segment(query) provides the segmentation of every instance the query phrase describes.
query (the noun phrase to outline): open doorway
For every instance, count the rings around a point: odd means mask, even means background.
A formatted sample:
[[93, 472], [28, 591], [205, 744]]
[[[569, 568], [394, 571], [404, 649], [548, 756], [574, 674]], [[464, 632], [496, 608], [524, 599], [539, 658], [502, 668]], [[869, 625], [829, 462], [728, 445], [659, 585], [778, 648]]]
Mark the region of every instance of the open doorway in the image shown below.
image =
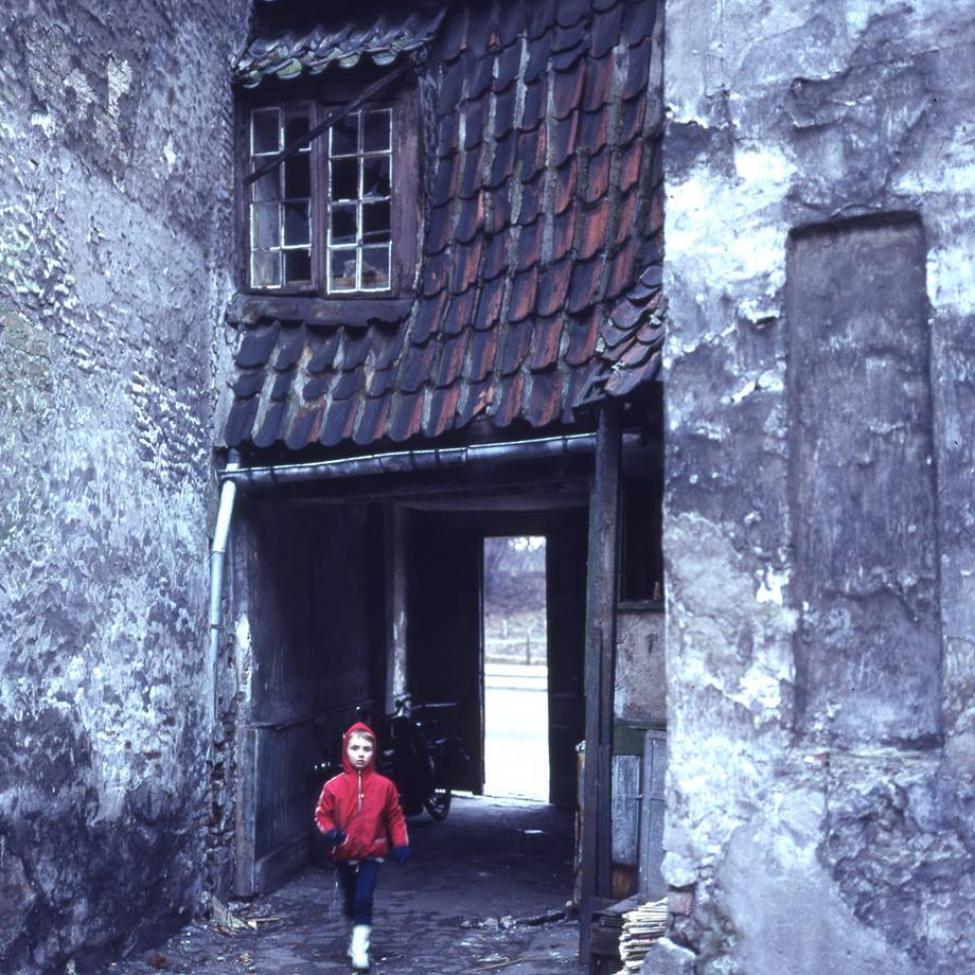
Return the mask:
[[[577, 804], [578, 746], [585, 736], [584, 662], [587, 518], [584, 506], [569, 509], [524, 511], [410, 511], [406, 553], [406, 679], [412, 693], [425, 701], [450, 702], [456, 705], [442, 714], [443, 733], [460, 737], [472, 759], [468, 772], [458, 789], [480, 794], [487, 790], [486, 748], [493, 747], [501, 762], [517, 766], [510, 773], [531, 779], [531, 795], [570, 810]], [[532, 585], [539, 591], [531, 627], [531, 644], [527, 647], [527, 616], [515, 627], [509, 617], [507, 653], [518, 659], [505, 674], [488, 677], [489, 670], [504, 667], [484, 643], [488, 637], [504, 636], [503, 624], [485, 626], [485, 540], [498, 539], [530, 558]], [[499, 706], [518, 707], [529, 694], [533, 704], [538, 761], [530, 760], [521, 748], [525, 733], [515, 728], [517, 754], [488, 731], [485, 722], [489, 710], [509, 726], [502, 734], [510, 734], [523, 715], [493, 709], [485, 699], [502, 678], [533, 686], [531, 691], [516, 692], [510, 688]], [[506, 794], [524, 794], [520, 784]], [[532, 662], [526, 669], [526, 650]]]
[[485, 791], [488, 795], [548, 801], [550, 793], [546, 586], [546, 537], [521, 535], [510, 537], [485, 537], [483, 545], [483, 613], [485, 740]]

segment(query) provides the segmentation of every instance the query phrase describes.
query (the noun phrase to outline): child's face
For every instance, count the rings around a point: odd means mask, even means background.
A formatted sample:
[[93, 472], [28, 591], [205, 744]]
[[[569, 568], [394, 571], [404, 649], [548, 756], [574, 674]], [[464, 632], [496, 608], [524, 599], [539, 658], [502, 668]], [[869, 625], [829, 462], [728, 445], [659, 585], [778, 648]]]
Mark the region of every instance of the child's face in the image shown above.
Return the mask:
[[357, 769], [363, 769], [371, 763], [374, 751], [374, 744], [367, 736], [360, 734], [354, 734], [349, 739], [347, 747], [347, 755], [352, 766]]

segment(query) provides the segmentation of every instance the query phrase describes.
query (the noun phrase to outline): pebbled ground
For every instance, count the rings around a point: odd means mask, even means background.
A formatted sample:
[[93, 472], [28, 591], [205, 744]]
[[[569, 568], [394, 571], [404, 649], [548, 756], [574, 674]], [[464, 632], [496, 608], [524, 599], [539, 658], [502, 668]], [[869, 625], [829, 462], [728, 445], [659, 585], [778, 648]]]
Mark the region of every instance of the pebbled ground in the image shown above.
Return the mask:
[[[413, 857], [406, 866], [384, 865], [376, 900], [371, 975], [449, 975], [453, 973], [499, 973], [503, 975], [553, 975], [583, 971], [577, 960], [578, 926], [564, 917], [571, 886], [572, 814], [538, 803], [510, 800], [455, 798], [449, 818], [437, 824], [425, 816], [409, 819]], [[311, 866], [286, 885], [269, 895], [229, 905], [227, 915], [193, 923], [158, 948], [110, 965], [105, 975], [154, 975], [160, 971], [183, 975], [326, 975], [349, 972], [346, 926], [338, 908], [332, 869]]]

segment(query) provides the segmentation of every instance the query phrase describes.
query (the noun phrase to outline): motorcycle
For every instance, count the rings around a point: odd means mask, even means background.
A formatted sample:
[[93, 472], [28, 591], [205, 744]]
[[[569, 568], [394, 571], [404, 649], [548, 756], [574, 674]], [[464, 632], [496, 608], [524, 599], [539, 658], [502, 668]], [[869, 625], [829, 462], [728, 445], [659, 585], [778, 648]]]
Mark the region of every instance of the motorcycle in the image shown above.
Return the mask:
[[[393, 780], [398, 790], [405, 815], [417, 815], [425, 809], [434, 820], [441, 821], [449, 814], [453, 790], [462, 780], [470, 761], [459, 738], [439, 734], [437, 715], [444, 710], [459, 706], [454, 702], [424, 703], [411, 694], [394, 699], [394, 711], [375, 721], [369, 708], [356, 708], [356, 720], [364, 721], [376, 730], [379, 736], [381, 749], [377, 759], [377, 770]], [[326, 761], [318, 763], [315, 768], [317, 778], [327, 778], [342, 771], [341, 755], [332, 754]]]

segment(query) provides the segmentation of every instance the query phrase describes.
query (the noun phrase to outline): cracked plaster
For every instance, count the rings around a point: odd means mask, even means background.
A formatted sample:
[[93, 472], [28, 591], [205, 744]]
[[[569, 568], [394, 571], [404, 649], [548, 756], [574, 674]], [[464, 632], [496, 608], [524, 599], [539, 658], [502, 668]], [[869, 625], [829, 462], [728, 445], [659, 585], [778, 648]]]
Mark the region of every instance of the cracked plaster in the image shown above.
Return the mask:
[[[670, 740], [665, 875], [672, 886], [694, 891], [693, 912], [672, 918], [669, 943], [645, 968], [710, 975], [817, 974], [823, 970], [955, 973], [975, 966], [972, 813], [975, 796], [975, 686], [971, 678], [975, 509], [970, 488], [975, 462], [970, 416], [975, 415], [973, 348], [975, 182], [971, 181], [975, 27], [961, 9], [945, 0], [893, 4], [850, 0], [841, 3], [673, 0], [667, 6], [665, 165], [669, 331], [665, 355], [668, 437], [665, 549], [668, 567], [667, 656]], [[927, 250], [925, 306], [931, 353], [931, 447], [937, 480], [936, 538], [941, 660], [929, 677], [940, 688], [942, 737], [898, 748], [872, 741], [869, 726], [853, 724], [847, 745], [810, 741], [797, 729], [793, 630], [802, 611], [795, 584], [794, 505], [787, 488], [795, 434], [791, 425], [787, 243], [797, 228], [875, 213], [918, 215]], [[892, 565], [884, 577], [910, 588], [915, 584]]]
[[95, 968], [101, 958], [154, 941], [200, 909], [202, 888], [209, 729], [204, 728], [209, 476], [213, 402], [213, 343], [230, 278], [230, 56], [245, 39], [247, 4], [47, 2], [5, 8], [0, 20], [8, 54], [0, 67], [0, 502], [0, 890], [0, 969], [13, 975]]

